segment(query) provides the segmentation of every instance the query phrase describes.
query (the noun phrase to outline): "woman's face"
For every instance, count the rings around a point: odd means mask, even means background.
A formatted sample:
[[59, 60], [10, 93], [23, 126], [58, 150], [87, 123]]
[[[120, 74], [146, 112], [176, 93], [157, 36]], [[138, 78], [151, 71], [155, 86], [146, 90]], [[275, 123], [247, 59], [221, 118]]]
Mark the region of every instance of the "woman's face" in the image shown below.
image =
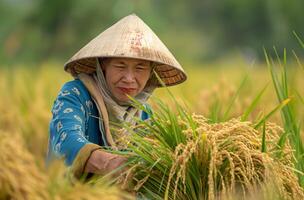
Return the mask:
[[109, 58], [103, 61], [103, 65], [105, 76], [106, 81], [111, 93], [118, 101], [125, 102], [129, 100], [128, 96], [134, 97], [141, 92], [144, 88], [150, 76], [151, 70], [150, 61], [140, 60], [141, 59], [123, 58]]

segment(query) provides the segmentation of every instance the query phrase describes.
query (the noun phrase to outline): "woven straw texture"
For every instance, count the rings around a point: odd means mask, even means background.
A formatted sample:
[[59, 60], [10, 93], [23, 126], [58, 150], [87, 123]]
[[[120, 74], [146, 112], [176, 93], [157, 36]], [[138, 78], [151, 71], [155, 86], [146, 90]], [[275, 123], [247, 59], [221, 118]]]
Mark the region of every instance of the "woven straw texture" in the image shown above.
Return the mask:
[[[139, 17], [133, 14], [123, 18], [100, 34], [81, 49], [65, 64], [65, 70], [74, 76], [82, 72], [90, 74], [95, 72], [96, 68], [96, 57], [104, 58], [111, 57], [136, 58], [155, 62], [156, 64], [155, 70], [166, 86], [176, 85], [185, 81], [187, 77], [182, 67], [167, 48], [156, 35]], [[158, 88], [162, 86], [160, 83], [157, 83]]]

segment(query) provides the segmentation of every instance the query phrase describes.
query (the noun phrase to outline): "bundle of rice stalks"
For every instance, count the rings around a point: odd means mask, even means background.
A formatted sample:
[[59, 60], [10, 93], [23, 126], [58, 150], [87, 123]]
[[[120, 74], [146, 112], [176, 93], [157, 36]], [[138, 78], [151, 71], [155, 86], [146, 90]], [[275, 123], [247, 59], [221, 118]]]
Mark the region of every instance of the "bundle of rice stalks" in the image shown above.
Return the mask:
[[45, 174], [39, 170], [32, 155], [25, 149], [21, 138], [14, 134], [4, 133], [6, 132], [0, 132], [0, 164], [0, 199], [48, 199], [46, 183], [47, 178]]
[[129, 138], [130, 142], [126, 144], [130, 151], [130, 169], [124, 174], [127, 179], [133, 178], [133, 188], [140, 196], [157, 199], [231, 199], [255, 197], [259, 194], [266, 199], [272, 194], [283, 199], [304, 199], [303, 189], [299, 186], [297, 177], [294, 173], [292, 150], [287, 140], [284, 146], [281, 145], [283, 130], [275, 124], [266, 123], [261, 131], [254, 129], [254, 124], [247, 122], [242, 122], [238, 119], [233, 119], [227, 122], [211, 124], [207, 119], [198, 115], [191, 115], [180, 108], [178, 115], [169, 110], [164, 104], [159, 104], [160, 108], [154, 114], [147, 110], [151, 116], [150, 121], [138, 121], [138, 125], [134, 130], [128, 129], [132, 133]]

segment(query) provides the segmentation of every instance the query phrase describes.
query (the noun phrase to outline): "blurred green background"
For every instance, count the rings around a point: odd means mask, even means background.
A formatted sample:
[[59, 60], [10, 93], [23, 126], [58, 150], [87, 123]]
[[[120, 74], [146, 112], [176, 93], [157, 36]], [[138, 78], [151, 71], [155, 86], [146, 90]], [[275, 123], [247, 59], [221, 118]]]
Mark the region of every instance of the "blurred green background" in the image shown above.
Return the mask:
[[299, 51], [300, 46], [294, 35], [293, 31], [303, 38], [304, 28], [304, 19], [303, 15], [304, 1], [300, 0], [203, 0], [199, 1], [191, 0], [176, 0], [172, 1], [150, 0], [64, 0], [0, 0], [0, 43], [2, 47], [0, 51], [1, 66], [8, 66], [16, 64], [33, 63], [37, 66], [42, 63], [52, 61], [65, 63], [73, 54], [98, 34], [121, 18], [131, 13], [135, 13], [144, 20], [176, 56], [181, 63], [185, 62], [198, 63], [229, 59], [236, 57], [240, 57], [250, 63], [254, 61], [263, 61], [263, 47], [270, 49], [275, 45], [280, 51], [284, 48], [291, 50]]

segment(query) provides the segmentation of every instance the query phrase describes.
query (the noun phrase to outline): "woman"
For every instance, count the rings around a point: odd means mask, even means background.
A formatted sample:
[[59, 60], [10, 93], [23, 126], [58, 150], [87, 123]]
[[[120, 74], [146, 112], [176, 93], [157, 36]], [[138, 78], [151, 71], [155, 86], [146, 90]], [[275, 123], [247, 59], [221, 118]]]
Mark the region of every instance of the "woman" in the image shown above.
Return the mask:
[[104, 148], [116, 148], [119, 136], [113, 130], [116, 124], [127, 122], [134, 125], [133, 118], [138, 116], [143, 120], [148, 118], [148, 114], [133, 107], [128, 96], [134, 98], [147, 107], [146, 101], [155, 89], [162, 86], [153, 72], [156, 72], [166, 86], [176, 85], [186, 80], [186, 76], [181, 66], [165, 46], [147, 25], [139, 18], [133, 14], [122, 19], [96, 37], [72, 57], [65, 65], [65, 70], [74, 76], [75, 80], [66, 83], [60, 91], [52, 109], [53, 116], [50, 125], [50, 132], [48, 160], [54, 155], [64, 158], [66, 165], [70, 166], [73, 174], [78, 178], [84, 173], [104, 174], [116, 169], [126, 161], [125, 157], [109, 153], [102, 150]]

